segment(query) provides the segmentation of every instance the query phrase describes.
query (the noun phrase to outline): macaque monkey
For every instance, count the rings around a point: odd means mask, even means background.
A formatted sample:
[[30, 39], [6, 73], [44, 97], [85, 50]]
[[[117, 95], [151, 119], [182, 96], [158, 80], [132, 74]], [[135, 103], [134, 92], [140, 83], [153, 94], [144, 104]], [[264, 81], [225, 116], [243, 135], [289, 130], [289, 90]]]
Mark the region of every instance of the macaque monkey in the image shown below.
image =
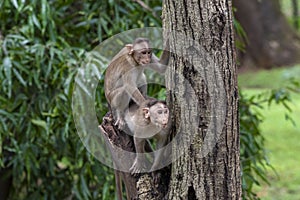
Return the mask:
[[[139, 106], [136, 104], [130, 104], [129, 108], [125, 109], [125, 121], [127, 124], [127, 128], [123, 131], [127, 132], [134, 137], [134, 143], [137, 154], [133, 164], [129, 170], [132, 175], [138, 173], [142, 172], [144, 165], [145, 160], [148, 163], [145, 159], [143, 153], [148, 152], [153, 152], [151, 145], [148, 139], [152, 138], [156, 138], [156, 150], [161, 148], [168, 143], [168, 139], [170, 127], [169, 114], [169, 110], [166, 105], [165, 101], [160, 101], [153, 98], [148, 98]], [[121, 175], [119, 171], [115, 170], [116, 191], [118, 200], [122, 200], [122, 180]], [[154, 159], [151, 169], [151, 171], [155, 171], [158, 168], [164, 154], [164, 150], [162, 149], [159, 151], [154, 152]], [[158, 180], [159, 176], [155, 173], [152, 174], [155, 183]], [[127, 199], [129, 198], [127, 188], [126, 189]]]
[[147, 86], [146, 77], [144, 73], [144, 68], [149, 67], [156, 71], [160, 73], [164, 73], [169, 59], [169, 51], [164, 51], [162, 55], [160, 60], [153, 54], [149, 44], [149, 40], [145, 38], [137, 38], [133, 44], [128, 44], [113, 58], [106, 71], [104, 82], [105, 95], [113, 115], [115, 122], [119, 129], [123, 129], [125, 124], [124, 117], [124, 111], [128, 108], [131, 98], [137, 105], [141, 105], [145, 101], [145, 97], [147, 93]]
[[[145, 161], [144, 153], [147, 152], [145, 148], [149, 138], [154, 138], [157, 140], [156, 145], [156, 149], [160, 149], [167, 143], [168, 139], [168, 134], [170, 126], [169, 119], [169, 110], [164, 101], [159, 101], [155, 99], [151, 99], [143, 102], [140, 107], [136, 108], [136, 106], [131, 106], [125, 114], [125, 120], [134, 138], [134, 143], [137, 155], [135, 159], [133, 164], [130, 169], [131, 174], [142, 173], [143, 165]], [[150, 171], [156, 170], [159, 165], [163, 152], [158, 153], [157, 150], [154, 155], [154, 160]]]

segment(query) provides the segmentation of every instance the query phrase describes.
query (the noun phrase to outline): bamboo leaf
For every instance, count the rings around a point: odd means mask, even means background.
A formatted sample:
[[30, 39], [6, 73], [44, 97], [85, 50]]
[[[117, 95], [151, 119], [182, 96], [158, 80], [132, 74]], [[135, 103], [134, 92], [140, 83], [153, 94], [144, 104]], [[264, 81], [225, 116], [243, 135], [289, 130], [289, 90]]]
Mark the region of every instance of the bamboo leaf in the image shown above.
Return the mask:
[[12, 87], [12, 76], [11, 72], [12, 70], [12, 66], [11, 59], [9, 57], [5, 57], [3, 62], [5, 75], [7, 80], [8, 93], [7, 93], [9, 98], [11, 97]]
[[17, 0], [11, 0], [12, 3], [17, 10], [19, 7]]
[[35, 14], [33, 12], [32, 17], [33, 22], [40, 31], [41, 29], [41, 25]]
[[85, 178], [82, 174], [80, 177], [81, 181], [81, 188], [85, 197], [85, 199], [89, 199], [87, 198], [91, 196], [91, 195], [89, 191], [89, 189], [86, 182]]
[[15, 75], [22, 85], [26, 87], [27, 83], [26, 85], [26, 82], [21, 75], [16, 69], [13, 69], [13, 71]]
[[34, 125], [44, 128], [46, 131], [47, 129], [47, 125], [45, 121], [41, 120], [32, 119], [31, 121]]
[[47, 14], [47, 0], [42, 0], [41, 6], [41, 10], [42, 26], [42, 34], [44, 34], [47, 26], [48, 17]]

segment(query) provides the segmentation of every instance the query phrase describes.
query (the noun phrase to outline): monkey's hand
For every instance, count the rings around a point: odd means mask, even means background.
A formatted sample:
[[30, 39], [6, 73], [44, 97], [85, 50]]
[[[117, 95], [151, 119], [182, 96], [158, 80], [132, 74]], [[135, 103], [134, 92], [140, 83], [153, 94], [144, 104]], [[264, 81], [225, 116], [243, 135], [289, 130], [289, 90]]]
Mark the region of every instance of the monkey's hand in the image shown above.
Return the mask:
[[143, 172], [144, 170], [143, 159], [139, 158], [137, 157], [139, 156], [137, 156], [133, 164], [129, 170], [130, 170], [132, 176], [133, 175], [138, 174]]
[[118, 128], [119, 130], [123, 130], [125, 126], [125, 120], [120, 118], [118, 118], [115, 123], [114, 125], [119, 127]]

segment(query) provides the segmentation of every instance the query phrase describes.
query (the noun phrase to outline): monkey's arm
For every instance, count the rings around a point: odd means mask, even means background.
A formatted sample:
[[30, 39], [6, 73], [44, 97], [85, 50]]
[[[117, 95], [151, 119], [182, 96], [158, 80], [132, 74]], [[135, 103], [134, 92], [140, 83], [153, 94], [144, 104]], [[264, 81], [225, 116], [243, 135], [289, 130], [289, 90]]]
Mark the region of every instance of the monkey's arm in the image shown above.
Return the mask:
[[166, 156], [165, 153], [170, 154], [169, 150], [166, 151], [166, 149], [164, 146], [168, 144], [169, 136], [171, 128], [171, 122], [169, 118], [167, 126], [164, 130], [161, 130], [158, 134], [154, 136], [157, 142], [156, 147], [155, 155], [154, 156], [154, 160], [153, 164], [151, 168], [151, 171], [154, 171], [160, 168], [160, 166], [164, 166], [164, 161], [165, 163], [167, 159], [163, 156]]
[[153, 54], [152, 53], [151, 64], [148, 66], [152, 69], [162, 74], [164, 74], [166, 70], [168, 63], [170, 54], [169, 51], [164, 51], [160, 59], [159, 59]]
[[127, 72], [123, 77], [123, 81], [125, 89], [128, 94], [134, 101], [136, 103], [139, 105], [141, 105], [145, 100], [144, 96], [141, 93], [137, 87], [135, 80], [134, 82], [134, 78], [131, 74], [130, 76], [129, 73], [137, 73], [134, 71], [130, 72]]

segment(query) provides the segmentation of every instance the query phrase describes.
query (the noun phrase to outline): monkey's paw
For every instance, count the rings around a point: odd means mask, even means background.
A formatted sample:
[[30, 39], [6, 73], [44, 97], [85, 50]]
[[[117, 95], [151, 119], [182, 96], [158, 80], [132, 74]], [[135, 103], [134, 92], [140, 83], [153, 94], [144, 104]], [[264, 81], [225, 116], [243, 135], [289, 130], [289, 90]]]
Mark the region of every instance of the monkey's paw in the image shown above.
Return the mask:
[[144, 168], [142, 164], [136, 160], [135, 161], [129, 170], [131, 174], [131, 175], [135, 175], [141, 173], [142, 173]]
[[117, 125], [119, 130], [123, 130], [125, 126], [125, 121], [124, 120], [119, 118], [120, 119], [117, 119], [114, 125], [115, 125], [116, 127]]

